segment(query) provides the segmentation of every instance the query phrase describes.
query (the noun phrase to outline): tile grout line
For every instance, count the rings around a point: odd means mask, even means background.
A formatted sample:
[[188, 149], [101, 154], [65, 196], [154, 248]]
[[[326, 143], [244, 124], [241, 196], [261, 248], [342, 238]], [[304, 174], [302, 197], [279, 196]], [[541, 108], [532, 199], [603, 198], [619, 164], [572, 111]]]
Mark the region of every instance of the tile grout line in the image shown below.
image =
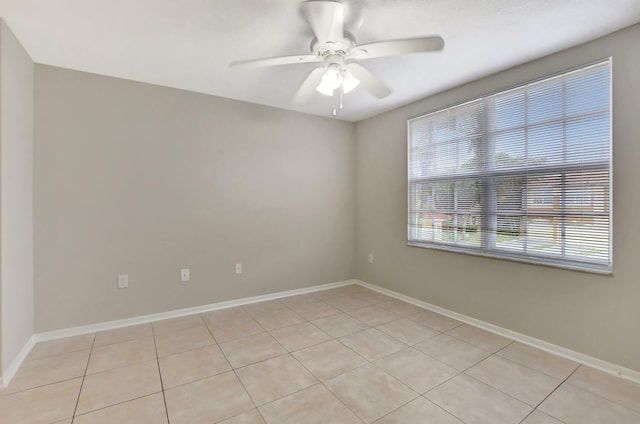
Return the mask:
[[79, 405], [79, 401], [81, 396], [85, 380], [87, 376], [87, 372], [93, 351], [95, 343], [96, 335], [96, 333], [93, 333], [93, 337], [91, 346], [87, 360], [87, 363], [85, 367], [85, 371], [82, 380], [78, 394], [71, 421], [71, 424], [75, 421], [76, 413]]
[[[149, 358], [147, 359], [134, 361], [134, 362], [123, 364], [125, 365], [118, 365], [107, 368], [98, 371], [94, 371], [90, 374], [86, 373], [84, 374], [88, 376], [100, 374], [111, 371], [112, 370], [116, 370], [143, 363], [152, 361], [154, 358]], [[146, 336], [135, 340], [131, 340], [126, 342], [121, 343], [128, 343], [134, 341], [138, 341], [143, 340], [149, 338], [153, 338], [153, 336]], [[114, 343], [114, 344], [103, 346], [94, 347], [92, 350], [92, 354], [94, 349], [100, 349], [108, 346], [112, 346], [120, 343]], [[154, 347], [155, 345], [155, 339], [154, 341]]]
[[498, 336], [510, 341], [505, 346], [501, 347], [496, 351], [494, 352], [465, 339], [454, 335], [450, 334], [450, 332], [464, 325], [484, 331], [487, 331], [471, 325], [462, 323], [464, 324], [453, 328], [442, 333], [451, 337], [464, 342], [470, 345], [483, 350], [492, 354], [496, 354], [497, 352], [501, 351], [515, 342], [515, 340], [502, 336]]
[[573, 374], [577, 372], [579, 368], [583, 367], [590, 368], [594, 369], [586, 365], [580, 364], [579, 365], [561, 384], [561, 385], [565, 383], [578, 390], [583, 391], [608, 402], [616, 405], [626, 409], [639, 415], [640, 415], [640, 409], [631, 408], [622, 404], [617, 401], [610, 399], [592, 391], [586, 388], [581, 387], [571, 383], [571, 382], [567, 381]]
[[[268, 334], [284, 349], [286, 353], [275, 357], [256, 362], [257, 363], [264, 362], [268, 360], [283, 356], [288, 355], [294, 359], [309, 375], [316, 379], [317, 383], [307, 387], [300, 389], [288, 394], [272, 400], [260, 406], [263, 406], [271, 403], [286, 397], [293, 395], [302, 391], [317, 384], [322, 385], [329, 393], [349, 410], [356, 418], [360, 420], [364, 423], [364, 421], [353, 411], [327, 387], [325, 386], [323, 381], [322, 381], [317, 377], [302, 363], [290, 352], [267, 330], [256, 320], [256, 321], [263, 329]], [[233, 371], [247, 393], [256, 406], [256, 409], [266, 423], [263, 415], [258, 406], [253, 399], [249, 394], [244, 384], [239, 377], [236, 372], [236, 368], [232, 367]], [[337, 341], [351, 350], [349, 347], [343, 344], [336, 338], [327, 333], [322, 329], [318, 327], [309, 320], [303, 317], [307, 322], [315, 326], [330, 336], [333, 340]], [[247, 367], [254, 364], [249, 364], [240, 368]], [[368, 361], [365, 357], [364, 359]], [[305, 349], [303, 348], [298, 350]]]
[[[409, 387], [401, 381], [380, 368], [373, 362], [363, 356], [357, 352], [349, 346], [343, 343], [338, 337], [335, 337], [331, 340], [339, 343], [347, 349], [351, 350], [352, 352], [366, 361], [366, 363], [360, 365], [352, 369], [346, 371], [340, 374], [327, 379], [324, 381], [318, 379], [321, 385], [336, 399], [342, 404], [350, 411], [360, 420], [363, 422], [365, 421], [359, 416], [347, 405], [337, 396], [333, 392], [330, 388], [326, 386], [325, 382], [332, 379], [343, 375], [347, 373], [370, 364], [383, 372], [384, 372], [411, 390], [415, 392], [412, 388]], [[362, 330], [340, 337], [345, 337], [352, 334], [356, 334], [359, 332], [369, 330], [367, 329], [377, 328], [362, 321], [355, 317], [351, 317], [357, 320], [362, 322], [370, 328]], [[311, 371], [307, 369], [303, 363], [298, 360], [294, 355], [292, 355], [298, 362], [302, 366], [312, 375]], [[416, 392], [418, 396], [406, 403], [409, 403], [422, 396]], [[412, 347], [407, 345], [403, 350]], [[379, 359], [392, 355], [392, 354], [383, 357]], [[394, 338], [391, 335], [387, 336]], [[383, 417], [379, 417], [376, 421], [381, 418]], [[405, 404], [400, 406], [401, 407], [407, 404]], [[399, 339], [393, 338], [397, 340]], [[301, 350], [306, 348], [302, 348]], [[400, 408], [396, 408], [395, 410]], [[394, 411], [388, 412], [390, 413]]]
[[[22, 364], [27, 364], [31, 362], [36, 361], [43, 360], [51, 358], [79, 352], [90, 349], [94, 346], [92, 344], [92, 347], [88, 348], [80, 349], [76, 349], [64, 352], [47, 355], [40, 357], [29, 359], [25, 359], [24, 363]], [[39, 343], [45, 343], [49, 341], [56, 341], [54, 340], [49, 340], [47, 341], [41, 342], [37, 342], [36, 345]], [[88, 334], [80, 335], [80, 337], [85, 336], [91, 333], [86, 333]], [[79, 337], [79, 336], [70, 336], [71, 337]], [[21, 366], [19, 369], [23, 368]], [[93, 333], [94, 335], [97, 333]]]
[[158, 374], [160, 382], [161, 388], [161, 392], [163, 397], [163, 401], [165, 409], [165, 415], [167, 419], [167, 423], [170, 423], [170, 419], [169, 417], [164, 386], [161, 368], [159, 363], [159, 359], [156, 341], [156, 335], [152, 325], [152, 330], [156, 360], [156, 362], [158, 369]]
[[[302, 362], [291, 353], [291, 355], [310, 375], [314, 376], [323, 387], [337, 400], [359, 420], [364, 423], [364, 421], [347, 405], [338, 397], [325, 385], [325, 381], [331, 380], [329, 379], [323, 381], [312, 373]], [[341, 342], [338, 337], [335, 337], [323, 329], [318, 326], [310, 320], [308, 320], [309, 323], [331, 337], [331, 339], [323, 342], [305, 347], [297, 350], [298, 351], [305, 349], [308, 347], [312, 347], [325, 342], [335, 341], [363, 359], [368, 363], [372, 363], [369, 360], [356, 352], [350, 347]], [[325, 301], [325, 303], [330, 306], [333, 307], [341, 313], [346, 314], [347, 313]], [[365, 363], [353, 369], [344, 372], [338, 375], [342, 375], [367, 364]], [[364, 322], [369, 328], [374, 328], [365, 323]], [[361, 322], [363, 322], [354, 317], [351, 317]], [[331, 378], [339, 377], [337, 375]]]
[[[364, 424], [366, 422], [359, 416], [347, 405], [337, 396], [325, 385], [325, 381], [329, 380], [366, 365], [366, 363], [359, 366], [353, 369], [346, 371], [343, 373], [323, 381], [312, 373], [301, 361], [292, 354], [290, 355], [311, 375], [318, 380], [318, 384], [322, 385], [327, 392], [328, 392], [349, 411], [359, 420]], [[326, 342], [332, 341], [336, 341], [348, 349], [354, 351], [349, 347], [340, 342], [336, 337]], [[363, 357], [364, 360], [370, 363], [367, 359]], [[362, 356], [355, 352], [357, 355]]]
[[[262, 414], [253, 398], [250, 395], [244, 384], [238, 375], [235, 369], [229, 360], [215, 337], [211, 331], [211, 329], [206, 325], [206, 321], [201, 317], [209, 333], [218, 347], [225, 360], [229, 366], [231, 372], [233, 372], [235, 377], [242, 387], [247, 396], [250, 400], [254, 406], [254, 408], [258, 413], [265, 423], [266, 421], [262, 415]], [[239, 414], [235, 415], [238, 416], [250, 411], [244, 411]], [[255, 319], [254, 320], [257, 324], [262, 327]], [[227, 418], [224, 418], [222, 421], [226, 420]], [[219, 373], [218, 375], [223, 374]], [[229, 417], [230, 418], [234, 417]]]
[[[554, 393], [576, 372], [579, 367], [578, 367], [563, 380], [546, 396], [539, 403], [521, 420], [519, 424], [522, 424], [534, 411], [538, 410], [538, 407], [543, 403]], [[553, 416], [552, 417], [560, 422], [564, 422], [563, 421]], [[543, 411], [539, 411], [543, 413], [545, 412]], [[547, 415], [552, 416], [550, 415], [545, 413]]]
[[[502, 359], [510, 362], [516, 365], [526, 368], [530, 370], [541, 374], [547, 377], [559, 380], [565, 381], [561, 378], [550, 374], [544, 371], [531, 367], [528, 365], [514, 360], [507, 356], [498, 354], [510, 346], [517, 343], [515, 340], [514, 342], [493, 354], [491, 356], [495, 355]], [[570, 372], [566, 378], [570, 377], [581, 365], [576, 362], [576, 367]]]
[[[45, 387], [79, 378], [84, 377], [84, 374], [74, 376], [51, 381], [46, 383], [29, 386], [22, 388], [9, 392], [0, 394], [0, 398], [13, 395], [27, 391], [31, 390]], [[42, 360], [50, 358], [67, 354], [83, 352], [84, 351], [91, 351], [91, 347], [86, 349], [78, 350], [60, 354], [48, 356], [37, 360]], [[1, 389], [7, 391], [8, 391], [8, 387]]]
[[[209, 326], [202, 316], [207, 313], [193, 313], [192, 315], [197, 315], [204, 324], [208, 332], [213, 339], [215, 344], [220, 348], [220, 351], [243, 388], [248, 396], [248, 391], [239, 377], [236, 370], [286, 355], [290, 356], [304, 369], [312, 376], [316, 379], [316, 383], [272, 400], [261, 405], [261, 407], [272, 403], [305, 390], [318, 384], [322, 385], [336, 399], [357, 417], [360, 421], [364, 421], [355, 413], [325, 385], [325, 382], [362, 367], [368, 364], [372, 365], [407, 387], [412, 391], [418, 394], [418, 396], [403, 404], [378, 419], [385, 417], [419, 398], [423, 398], [457, 419], [460, 419], [450, 412], [426, 397], [429, 392], [439, 387], [462, 374], [488, 386], [530, 407], [527, 403], [510, 395], [495, 387], [467, 373], [471, 369], [479, 364], [495, 355], [497, 357], [539, 373], [548, 377], [555, 378], [559, 381], [559, 378], [533, 368], [523, 363], [517, 362], [501, 354], [504, 350], [516, 343], [514, 340], [504, 337], [511, 342], [494, 352], [488, 351], [482, 347], [463, 339], [448, 333], [464, 324], [464, 323], [444, 331], [439, 330], [412, 319], [411, 317], [421, 312], [407, 315], [395, 314], [399, 316], [391, 321], [387, 321], [377, 325], [381, 325], [403, 319], [408, 319], [426, 328], [437, 331], [437, 334], [425, 340], [412, 345], [406, 343], [390, 334], [378, 329], [387, 336], [402, 343], [405, 346], [399, 351], [384, 356], [373, 361], [363, 357], [348, 346], [341, 342], [339, 337], [335, 337], [328, 333], [324, 330], [285, 303], [285, 307], [282, 310], [288, 309], [303, 318], [303, 322], [287, 325], [270, 330], [266, 330], [264, 326], [256, 319], [255, 315], [248, 313], [246, 314], [265, 332], [262, 334], [267, 334], [271, 337], [283, 348], [285, 353], [260, 361], [235, 368], [230, 364], [226, 355], [219, 345]], [[415, 349], [429, 357], [439, 362], [444, 364], [457, 371], [457, 374], [431, 388], [422, 394], [416, 391], [394, 376], [388, 373], [374, 362], [388, 357], [401, 351], [411, 348]], [[336, 341], [346, 348], [365, 360], [365, 363], [350, 370], [343, 372], [338, 375], [322, 381], [309, 371], [306, 366], [299, 361], [293, 354], [294, 353], [319, 344], [331, 341]], [[460, 371], [437, 359], [432, 357], [427, 353], [415, 348], [415, 345], [419, 344], [432, 338], [444, 334], [482, 350], [486, 350], [489, 355]], [[291, 351], [285, 348], [279, 340], [275, 338], [271, 332], [280, 329], [302, 324], [308, 323], [328, 335], [330, 339], [322, 342], [316, 343]], [[526, 415], [518, 422], [522, 424], [536, 411], [554, 417], [538, 409], [541, 405], [561, 387], [565, 384], [565, 383], [612, 403], [618, 405], [635, 412], [636, 411], [589, 390], [584, 388], [572, 385], [568, 380], [577, 372], [582, 365], [578, 364], [577, 367], [558, 384]], [[94, 349], [104, 347], [115, 344], [129, 342], [141, 339], [149, 336], [140, 337], [128, 340], [125, 340], [114, 343], [108, 343], [102, 346], [96, 346], [97, 332], [94, 332], [92, 342], [86, 364], [74, 410], [71, 423], [75, 421], [83, 388], [84, 382], [89, 375], [87, 374]], [[373, 326], [350, 314], [351, 312], [377, 305], [385, 302], [380, 302], [345, 311], [333, 305], [322, 299], [317, 301], [337, 309], [339, 314], [343, 314], [364, 324], [366, 328], [346, 335], [341, 337], [352, 335], [372, 328], [377, 329], [377, 326]], [[160, 367], [156, 341], [156, 335], [152, 323], [150, 323], [154, 340], [155, 355], [158, 368], [166, 415], [169, 423], [168, 409], [166, 403], [165, 390], [162, 378], [162, 372]], [[262, 413], [249, 394], [249, 397], [252, 401], [254, 408], [260, 416], [264, 419]], [[80, 350], [53, 355], [48, 356], [53, 357], [70, 353], [83, 351]], [[278, 311], [276, 310], [261, 312], [259, 315]], [[53, 382], [36, 387], [41, 387], [57, 383]], [[209, 376], [194, 380], [197, 381], [208, 378], [213, 376]], [[105, 409], [114, 405], [110, 405], [103, 408], [99, 408], [96, 410]], [[250, 411], [245, 411], [233, 417], [238, 416], [246, 413]], [[125, 401], [116, 404], [125, 403], [134, 399], [130, 399]], [[244, 336], [234, 340], [250, 337], [250, 336]], [[229, 371], [224, 371], [213, 375], [218, 375]], [[179, 329], [175, 332], [184, 331], [184, 329]], [[395, 312], [382, 307], [389, 312]], [[147, 395], [136, 398], [138, 399], [149, 395]], [[472, 327], [477, 328], [473, 325], [467, 324]], [[29, 390], [33, 388], [27, 388], [23, 390]], [[67, 381], [72, 379], [61, 380]], [[352, 294], [344, 294], [350, 296]], [[401, 300], [398, 301], [408, 303]], [[190, 383], [184, 383], [183, 385]]]

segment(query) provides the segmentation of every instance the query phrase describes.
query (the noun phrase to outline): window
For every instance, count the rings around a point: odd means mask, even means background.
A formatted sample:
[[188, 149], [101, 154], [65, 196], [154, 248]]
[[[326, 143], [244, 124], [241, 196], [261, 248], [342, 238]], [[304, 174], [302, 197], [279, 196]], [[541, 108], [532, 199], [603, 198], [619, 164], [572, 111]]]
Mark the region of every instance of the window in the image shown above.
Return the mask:
[[412, 119], [408, 121], [408, 196], [409, 202], [408, 237], [410, 245], [445, 249], [599, 272], [611, 272], [611, 59], [574, 70]]

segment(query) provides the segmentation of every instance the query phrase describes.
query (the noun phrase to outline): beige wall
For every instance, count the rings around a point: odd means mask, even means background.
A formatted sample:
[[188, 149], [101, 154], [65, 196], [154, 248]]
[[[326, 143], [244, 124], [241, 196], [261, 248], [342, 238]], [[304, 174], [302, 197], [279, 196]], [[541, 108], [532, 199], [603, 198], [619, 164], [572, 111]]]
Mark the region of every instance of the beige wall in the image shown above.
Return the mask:
[[[485, 321], [636, 370], [640, 370], [640, 281], [638, 271], [640, 228], [638, 224], [640, 167], [640, 48], [640, 26], [637, 25], [598, 40], [439, 94], [357, 124], [357, 233], [356, 270], [358, 278]], [[614, 276], [605, 276], [406, 246], [407, 197], [406, 188], [406, 122], [407, 118], [599, 59], [613, 55]], [[375, 264], [367, 264], [368, 252], [375, 254]]]
[[[41, 332], [339, 281], [354, 278], [355, 226], [355, 124], [187, 92], [36, 64], [35, 83], [35, 332]], [[129, 274], [129, 289], [117, 289], [117, 274]], [[191, 268], [191, 282], [179, 283], [180, 268]], [[235, 275], [236, 262], [243, 263], [244, 273]]]
[[4, 21], [0, 19], [0, 199], [0, 261], [1, 333], [2, 371], [6, 370], [33, 333], [33, 113], [33, 79], [34, 65], [29, 56], [15, 37]]

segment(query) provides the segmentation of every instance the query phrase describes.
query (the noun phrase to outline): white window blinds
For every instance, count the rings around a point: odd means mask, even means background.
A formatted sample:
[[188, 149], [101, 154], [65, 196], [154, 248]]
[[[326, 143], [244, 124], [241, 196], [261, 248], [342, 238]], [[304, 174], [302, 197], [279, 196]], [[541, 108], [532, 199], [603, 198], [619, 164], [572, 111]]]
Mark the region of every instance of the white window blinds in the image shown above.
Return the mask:
[[611, 61], [607, 60], [598, 63], [409, 120], [408, 125], [408, 237], [410, 245], [439, 248], [602, 272], [611, 272]]

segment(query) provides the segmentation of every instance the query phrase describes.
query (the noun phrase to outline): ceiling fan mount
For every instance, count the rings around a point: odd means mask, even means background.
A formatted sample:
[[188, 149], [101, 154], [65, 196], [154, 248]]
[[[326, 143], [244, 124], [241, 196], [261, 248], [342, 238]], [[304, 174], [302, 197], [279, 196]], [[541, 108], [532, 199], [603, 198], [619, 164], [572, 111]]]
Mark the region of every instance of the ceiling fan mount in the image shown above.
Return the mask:
[[315, 36], [311, 42], [309, 54], [254, 59], [232, 62], [229, 67], [258, 67], [277, 66], [302, 63], [324, 63], [320, 67], [313, 69], [298, 88], [293, 97], [294, 102], [304, 102], [309, 100], [318, 92], [330, 97], [337, 91], [342, 95], [360, 86], [378, 98], [383, 98], [391, 94], [391, 89], [383, 82], [358, 62], [364, 60], [407, 54], [443, 50], [444, 40], [438, 36], [433, 36], [375, 42], [362, 45], [358, 45], [353, 34], [345, 30], [344, 8], [342, 3], [330, 0], [308, 0], [300, 5], [302, 15], [309, 25]]
[[349, 31], [344, 31], [343, 38], [340, 40], [330, 40], [321, 43], [318, 39], [314, 37], [310, 45], [310, 50], [311, 54], [323, 59], [324, 60], [327, 56], [334, 55], [338, 55], [344, 58], [351, 53], [352, 49], [356, 46], [355, 37]]

